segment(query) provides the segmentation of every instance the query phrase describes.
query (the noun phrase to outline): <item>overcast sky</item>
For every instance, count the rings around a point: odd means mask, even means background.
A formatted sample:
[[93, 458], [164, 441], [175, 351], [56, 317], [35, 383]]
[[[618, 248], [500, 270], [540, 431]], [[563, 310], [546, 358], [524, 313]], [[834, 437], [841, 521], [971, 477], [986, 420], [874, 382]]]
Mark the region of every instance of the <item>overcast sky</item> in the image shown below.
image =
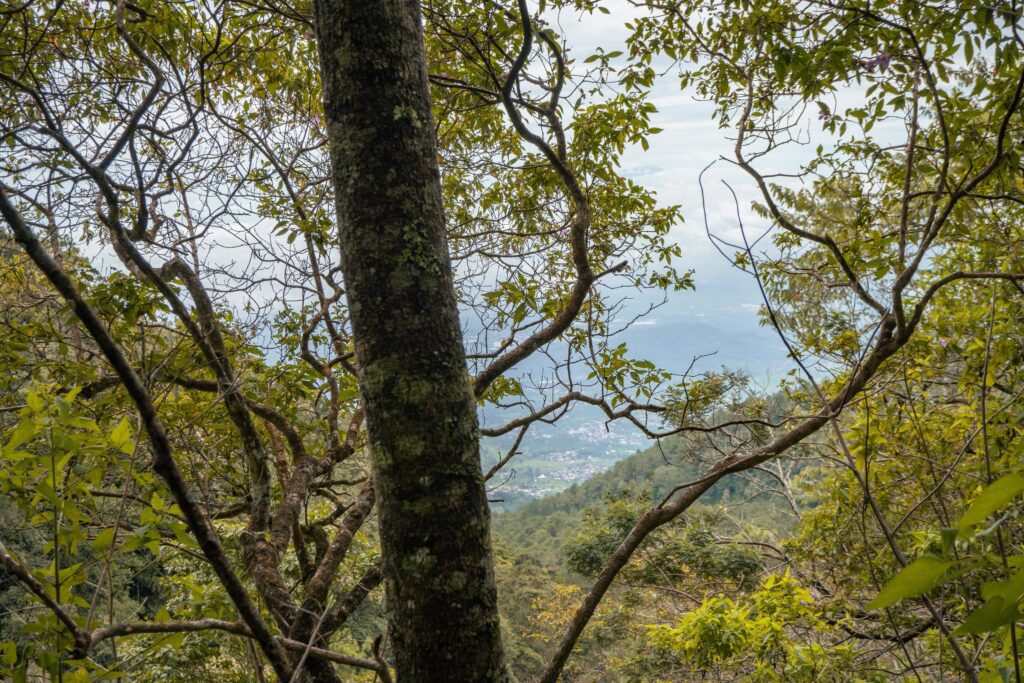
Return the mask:
[[[658, 80], [651, 98], [658, 110], [651, 123], [665, 130], [651, 139], [649, 150], [633, 147], [623, 156], [623, 173], [657, 193], [660, 204], [681, 204], [684, 222], [673, 230], [672, 237], [683, 249], [682, 268], [693, 268], [697, 290], [671, 294], [668, 304], [651, 315], [640, 328], [630, 334], [630, 346], [639, 356], [648, 353], [675, 370], [683, 369], [693, 355], [715, 353], [702, 364], [711, 369], [723, 365], [747, 370], [756, 378], [776, 377], [790, 368], [782, 345], [773, 332], [760, 326], [757, 313], [761, 298], [753, 278], [733, 268], [716, 250], [706, 235], [698, 178], [703, 168], [723, 155], [730, 158], [733, 143], [712, 119], [712, 106], [681, 90], [674, 70]], [[720, 160], [704, 177], [709, 228], [715, 234], [734, 243], [741, 242], [734, 201], [720, 180], [727, 180], [737, 192], [747, 234], [759, 234], [768, 226], [748, 209], [757, 189], [745, 174]], [[624, 50], [627, 31], [623, 25], [639, 13], [624, 2], [608, 4], [612, 13], [578, 14], [569, 10], [548, 18], [557, 24], [574, 59], [581, 61], [599, 46], [607, 51]], [[797, 168], [802, 158], [799, 148], [779, 155], [775, 162]], [[672, 359], [666, 357], [669, 344], [678, 348]]]

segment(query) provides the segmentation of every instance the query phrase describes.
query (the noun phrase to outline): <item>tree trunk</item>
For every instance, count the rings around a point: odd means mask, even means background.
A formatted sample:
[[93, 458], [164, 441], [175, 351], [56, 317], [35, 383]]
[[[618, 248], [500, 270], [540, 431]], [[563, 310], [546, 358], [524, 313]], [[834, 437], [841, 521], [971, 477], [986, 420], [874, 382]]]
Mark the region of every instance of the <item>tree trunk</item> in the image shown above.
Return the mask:
[[343, 267], [376, 482], [391, 646], [399, 681], [505, 681], [489, 531], [489, 516], [479, 458], [479, 438], [475, 404], [465, 360], [447, 245], [419, 4], [416, 0], [315, 0], [315, 13]]

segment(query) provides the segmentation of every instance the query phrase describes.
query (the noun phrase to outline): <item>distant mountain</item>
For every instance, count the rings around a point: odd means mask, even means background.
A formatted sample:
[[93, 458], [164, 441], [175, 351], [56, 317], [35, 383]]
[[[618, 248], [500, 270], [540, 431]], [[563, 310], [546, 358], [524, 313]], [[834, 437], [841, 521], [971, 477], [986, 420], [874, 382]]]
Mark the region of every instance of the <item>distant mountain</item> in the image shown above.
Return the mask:
[[[707, 306], [705, 311], [692, 310], [692, 299], [679, 294], [623, 331], [616, 338], [616, 342], [626, 342], [632, 357], [650, 360], [657, 366], [676, 373], [686, 372], [695, 357], [692, 371], [696, 373], [724, 368], [745, 371], [759, 390], [770, 391], [791, 365], [780, 342], [773, 331], [759, 325], [756, 302], [738, 303], [723, 296], [717, 308]], [[577, 405], [555, 425], [537, 424], [527, 434], [516, 456], [491, 495], [495, 510], [509, 511], [531, 500], [557, 493], [607, 470], [620, 460], [652, 445], [652, 441], [625, 420], [608, 424], [602, 410], [588, 405]], [[500, 439], [485, 439], [482, 448], [485, 467], [497, 461], [513, 443], [512, 434]], [[493, 427], [514, 418], [504, 411], [490, 410], [481, 412], [481, 423]], [[518, 371], [543, 373], [544, 364], [540, 358], [523, 363]], [[645, 309], [647, 304], [638, 300], [621, 317], [626, 318]]]

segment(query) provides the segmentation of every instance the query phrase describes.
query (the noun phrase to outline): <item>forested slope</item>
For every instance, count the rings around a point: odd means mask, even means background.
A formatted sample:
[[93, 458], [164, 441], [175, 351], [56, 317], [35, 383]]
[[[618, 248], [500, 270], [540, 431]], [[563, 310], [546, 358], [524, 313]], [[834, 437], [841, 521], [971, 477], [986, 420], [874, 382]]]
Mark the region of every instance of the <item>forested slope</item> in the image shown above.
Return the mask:
[[[557, 564], [564, 544], [577, 533], [584, 523], [586, 511], [610, 500], [623, 498], [661, 500], [677, 485], [699, 478], [702, 465], [695, 443], [677, 438], [668, 438], [621, 460], [609, 469], [559, 493], [534, 500], [515, 510], [496, 514], [493, 523], [496, 535], [510, 546], [549, 564]], [[742, 520], [761, 528], [781, 532], [791, 528], [795, 520], [791, 507], [777, 480], [766, 474], [756, 472], [730, 476], [717, 483], [700, 501], [703, 507], [726, 506], [735, 520]], [[792, 463], [791, 476], [802, 469], [802, 463]]]

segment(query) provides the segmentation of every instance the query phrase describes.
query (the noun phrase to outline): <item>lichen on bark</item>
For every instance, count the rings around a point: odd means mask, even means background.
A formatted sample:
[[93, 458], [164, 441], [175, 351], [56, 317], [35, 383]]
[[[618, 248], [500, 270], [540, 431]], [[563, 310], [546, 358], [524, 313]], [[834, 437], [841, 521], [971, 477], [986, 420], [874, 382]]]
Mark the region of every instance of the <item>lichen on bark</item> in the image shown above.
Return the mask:
[[508, 681], [503, 659], [491, 550], [488, 509], [479, 458], [479, 436], [475, 402], [468, 377], [447, 245], [419, 6], [414, 0], [315, 0], [315, 14], [344, 275], [376, 482], [390, 637], [399, 681]]

